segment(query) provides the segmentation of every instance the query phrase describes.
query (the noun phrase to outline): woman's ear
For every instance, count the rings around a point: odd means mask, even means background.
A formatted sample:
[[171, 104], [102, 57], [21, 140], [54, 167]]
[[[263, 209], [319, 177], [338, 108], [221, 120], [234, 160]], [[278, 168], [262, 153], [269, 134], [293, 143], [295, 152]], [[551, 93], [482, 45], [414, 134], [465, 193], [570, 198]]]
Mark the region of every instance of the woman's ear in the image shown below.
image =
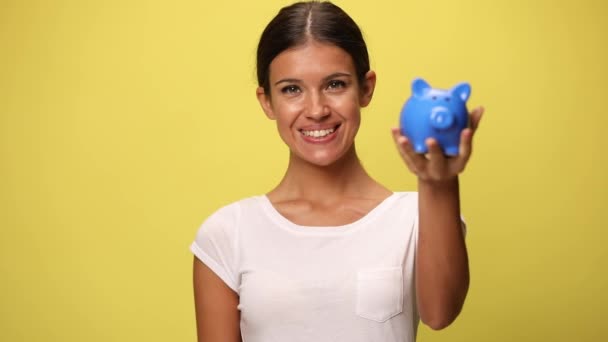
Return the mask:
[[264, 88], [259, 86], [256, 90], [256, 94], [258, 101], [260, 104], [264, 112], [269, 119], [274, 120], [276, 117], [272, 109], [271, 101], [270, 96], [266, 94]]
[[371, 102], [375, 88], [376, 82], [376, 75], [374, 71], [371, 70], [366, 73], [363, 81], [361, 85], [361, 89], [360, 104], [361, 107], [366, 107]]

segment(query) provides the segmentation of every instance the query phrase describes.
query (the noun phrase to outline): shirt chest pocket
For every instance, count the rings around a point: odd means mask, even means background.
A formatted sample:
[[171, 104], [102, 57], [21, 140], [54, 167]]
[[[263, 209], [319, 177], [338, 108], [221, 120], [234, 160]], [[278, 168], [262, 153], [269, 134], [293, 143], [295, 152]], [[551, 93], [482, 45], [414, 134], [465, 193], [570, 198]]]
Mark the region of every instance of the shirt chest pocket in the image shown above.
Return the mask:
[[401, 313], [403, 309], [403, 271], [401, 267], [388, 267], [390, 268], [368, 269], [362, 270], [357, 273], [356, 314], [361, 317], [380, 322], [384, 322], [393, 317]]

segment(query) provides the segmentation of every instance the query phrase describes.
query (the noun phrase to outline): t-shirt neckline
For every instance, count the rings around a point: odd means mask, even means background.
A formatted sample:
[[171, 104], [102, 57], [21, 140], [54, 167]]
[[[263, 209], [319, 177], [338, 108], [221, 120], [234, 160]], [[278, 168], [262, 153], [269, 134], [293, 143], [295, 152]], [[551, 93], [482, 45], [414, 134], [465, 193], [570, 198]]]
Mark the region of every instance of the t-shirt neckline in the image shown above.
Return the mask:
[[309, 226], [296, 224], [281, 214], [274, 206], [266, 194], [258, 196], [259, 201], [263, 208], [266, 215], [281, 227], [293, 231], [300, 233], [325, 234], [332, 234], [355, 230], [358, 227], [364, 226], [369, 221], [383, 212], [398, 198], [398, 192], [394, 192], [383, 200], [365, 215], [353, 222], [344, 225], [332, 226]]

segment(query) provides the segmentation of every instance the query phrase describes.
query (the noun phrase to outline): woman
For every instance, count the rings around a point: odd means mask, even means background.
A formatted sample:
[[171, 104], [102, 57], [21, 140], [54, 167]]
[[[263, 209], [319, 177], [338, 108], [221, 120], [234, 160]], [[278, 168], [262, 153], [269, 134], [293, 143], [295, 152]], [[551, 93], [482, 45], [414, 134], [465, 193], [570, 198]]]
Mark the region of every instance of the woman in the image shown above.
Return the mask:
[[266, 195], [247, 198], [219, 209], [204, 222], [191, 248], [194, 254], [194, 289], [199, 341], [414, 341], [419, 319], [435, 330], [446, 327], [457, 317], [463, 305], [469, 284], [468, 262], [459, 210], [458, 174], [463, 170], [470, 155], [473, 132], [481, 117], [482, 108], [471, 112], [471, 128], [463, 130], [459, 156], [447, 159], [434, 139], [427, 140], [429, 152], [426, 156], [416, 154], [407, 139], [394, 128], [392, 133], [399, 152], [408, 168], [418, 178], [418, 192], [393, 193], [367, 175], [357, 156], [354, 141], [360, 122], [360, 110], [371, 102], [377, 76], [370, 69], [366, 45], [355, 22], [337, 6], [327, 2], [302, 2], [283, 8], [265, 29], [259, 43], [257, 57], [258, 87], [256, 94], [264, 113], [276, 122], [279, 134], [290, 150], [289, 164], [281, 183]]

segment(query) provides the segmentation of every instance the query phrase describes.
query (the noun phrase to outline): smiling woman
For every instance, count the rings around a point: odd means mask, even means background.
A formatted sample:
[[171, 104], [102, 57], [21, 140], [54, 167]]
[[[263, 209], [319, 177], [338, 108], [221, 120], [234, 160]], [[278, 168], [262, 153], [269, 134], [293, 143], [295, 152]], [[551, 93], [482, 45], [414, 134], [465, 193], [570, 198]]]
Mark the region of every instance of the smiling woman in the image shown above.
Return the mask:
[[312, 40], [302, 45], [282, 52], [272, 61], [270, 69], [270, 88], [267, 92], [262, 86], [258, 88], [257, 95], [261, 105], [268, 117], [276, 121], [280, 136], [290, 149], [292, 158], [298, 158], [314, 164], [329, 165], [345, 156], [352, 158], [356, 157], [354, 150], [354, 140], [360, 124], [360, 108], [366, 106], [371, 100], [375, 84], [375, 75], [373, 71], [367, 71], [361, 85], [356, 76], [357, 72], [350, 56], [346, 51], [332, 44], [317, 42]]
[[459, 156], [447, 160], [434, 140], [428, 139], [429, 156], [418, 155], [397, 129], [392, 130], [395, 143], [406, 165], [418, 178], [418, 192], [391, 192], [367, 174], [357, 155], [354, 141], [361, 123], [360, 110], [371, 103], [377, 76], [370, 68], [367, 48], [357, 24], [338, 7], [328, 2], [299, 2], [282, 9], [264, 30], [258, 48], [258, 86], [256, 96], [265, 114], [276, 123], [279, 134], [290, 151], [289, 163], [282, 181], [266, 194], [247, 198], [221, 208], [203, 223], [191, 247], [194, 254], [194, 289], [199, 341], [415, 341], [419, 319], [435, 330], [449, 325], [460, 312], [469, 287], [468, 260], [460, 218], [458, 178], [470, 155], [473, 132], [479, 122], [481, 110], [472, 112], [472, 127], [463, 131]]

